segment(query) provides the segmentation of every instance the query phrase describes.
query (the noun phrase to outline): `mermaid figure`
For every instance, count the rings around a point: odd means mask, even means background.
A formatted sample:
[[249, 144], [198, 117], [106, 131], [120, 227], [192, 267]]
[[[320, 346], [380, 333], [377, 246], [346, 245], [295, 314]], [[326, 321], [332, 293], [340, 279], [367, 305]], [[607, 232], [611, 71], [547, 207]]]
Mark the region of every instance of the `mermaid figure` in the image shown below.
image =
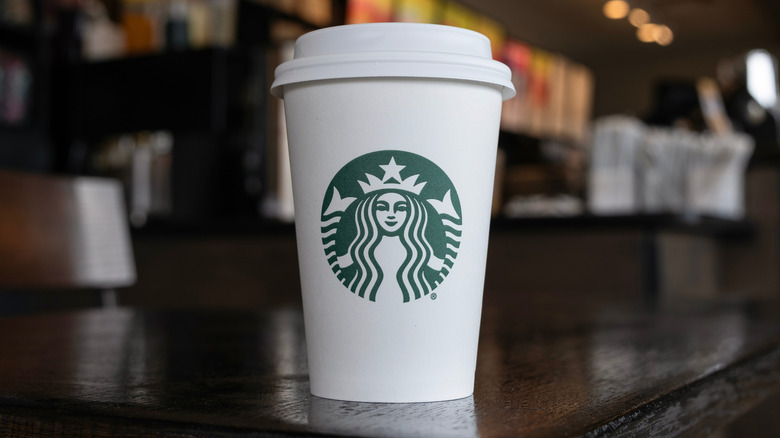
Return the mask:
[[[354, 225], [354, 236], [341, 254], [328, 253], [329, 261], [343, 284], [352, 292], [371, 301], [376, 301], [379, 295], [384, 300], [400, 291], [401, 299], [406, 302], [429, 295], [438, 285], [451, 268], [455, 253], [453, 245], [459, 245], [460, 227], [442, 217], [437, 206], [443, 201], [422, 199], [420, 193], [427, 182], [417, 183], [418, 174], [402, 179], [399, 171], [406, 166], [399, 166], [393, 157], [388, 165], [379, 165], [386, 170], [382, 179], [366, 172], [367, 182], [357, 180], [365, 196], [342, 198], [335, 187], [325, 217], [329, 211], [342, 212], [344, 217], [331, 219], [338, 226]], [[447, 236], [450, 243], [438, 255], [429, 241], [429, 225], [434, 220], [452, 224]], [[324, 236], [323, 242], [328, 249], [335, 236]], [[451, 210], [450, 191], [444, 196]], [[459, 223], [460, 219], [453, 210], [450, 215], [455, 215]]]

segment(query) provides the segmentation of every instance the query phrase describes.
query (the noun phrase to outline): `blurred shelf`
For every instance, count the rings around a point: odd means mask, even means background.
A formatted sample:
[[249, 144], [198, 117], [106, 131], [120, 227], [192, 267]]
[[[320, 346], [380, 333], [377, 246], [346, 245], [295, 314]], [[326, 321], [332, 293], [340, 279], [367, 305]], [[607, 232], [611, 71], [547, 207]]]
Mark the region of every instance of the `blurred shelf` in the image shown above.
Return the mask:
[[227, 124], [227, 109], [228, 65], [232, 54], [228, 49], [210, 48], [204, 49], [143, 55], [96, 62], [89, 62], [73, 66], [73, 77], [77, 79], [78, 97], [81, 109], [80, 120], [75, 128], [83, 137], [94, 139], [109, 135], [145, 130], [166, 129], [193, 132], [220, 132]]
[[257, 218], [259, 219], [246, 219], [201, 221], [197, 222], [162, 219], [151, 219], [142, 227], [132, 229], [132, 235], [139, 238], [154, 237], [183, 237], [206, 236], [212, 237], [247, 236], [286, 236], [294, 238], [295, 234], [295, 227], [294, 223]]
[[551, 230], [572, 231], [593, 230], [597, 231], [606, 230], [625, 230], [664, 231], [722, 238], [731, 238], [736, 239], [752, 237], [755, 233], [755, 226], [750, 220], [731, 220], [708, 216], [687, 216], [672, 214], [648, 214], [601, 216], [588, 214], [568, 217], [495, 218], [492, 222], [492, 231], [526, 231]]
[[[747, 220], [736, 221], [705, 216], [687, 217], [670, 214], [646, 214], [642, 215], [607, 216], [585, 215], [568, 217], [494, 218], [491, 223], [491, 231], [530, 232], [545, 230], [572, 232], [587, 231], [626, 230], [665, 231], [732, 239], [751, 238], [755, 232], [754, 224]], [[198, 222], [157, 219], [151, 220], [144, 227], [132, 230], [134, 235], [142, 236], [241, 235], [285, 235], [294, 236], [295, 226], [291, 223], [266, 219], [218, 220]]]
[[[239, 4], [238, 22], [237, 26], [238, 32], [238, 40], [241, 42], [265, 42], [268, 36], [258, 32], [258, 27], [262, 28], [262, 24], [268, 24], [270, 21], [281, 20], [292, 22], [299, 25], [307, 30], [312, 30], [328, 26], [339, 24], [344, 20], [337, 16], [342, 15], [340, 12], [332, 11], [331, 23], [316, 24], [300, 16], [293, 13], [287, 12], [250, 0], [241, 0]], [[345, 2], [335, 2], [334, 6], [340, 10], [346, 7]]]
[[0, 121], [0, 134], [13, 134], [24, 133], [29, 132], [32, 128], [32, 123], [26, 120], [19, 123], [10, 124], [2, 121]]
[[17, 49], [25, 51], [33, 50], [40, 42], [41, 34], [37, 28], [33, 26], [16, 25], [3, 22], [0, 22], [0, 49], [10, 50]]
[[[76, 83], [74, 97], [82, 111], [76, 119], [74, 130], [79, 138], [95, 140], [105, 136], [137, 131], [165, 129], [175, 131], [220, 133], [231, 122], [228, 116], [232, 79], [243, 77], [235, 74], [246, 58], [253, 57], [254, 63], [270, 44], [270, 24], [278, 20], [292, 21], [307, 29], [321, 27], [302, 18], [252, 1], [244, 0], [239, 2], [237, 17], [235, 45], [228, 47], [216, 47], [175, 51], [164, 51], [97, 62], [89, 61], [72, 66], [70, 73]], [[344, 7], [341, 2], [334, 2], [334, 8]]]

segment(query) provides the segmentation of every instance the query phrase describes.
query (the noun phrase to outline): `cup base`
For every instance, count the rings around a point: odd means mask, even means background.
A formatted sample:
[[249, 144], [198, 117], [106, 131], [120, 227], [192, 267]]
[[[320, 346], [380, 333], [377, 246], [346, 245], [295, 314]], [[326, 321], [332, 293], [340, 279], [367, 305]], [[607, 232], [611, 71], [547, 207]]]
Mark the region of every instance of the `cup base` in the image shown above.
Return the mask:
[[356, 396], [354, 397], [348, 396], [317, 394], [313, 392], [310, 392], [313, 397], [328, 400], [353, 402], [364, 403], [392, 403], [397, 404], [420, 403], [427, 403], [453, 401], [467, 398], [473, 396], [473, 390], [464, 395], [447, 396], [443, 398], [434, 396], [435, 397], [383, 397], [361, 396]]
[[433, 402], [454, 400], [468, 397], [472, 395], [474, 386], [473, 381], [444, 381], [423, 383], [419, 382], [395, 382], [395, 384], [383, 383], [382, 379], [366, 384], [358, 384], [353, 380], [343, 379], [339, 382], [335, 379], [324, 382], [315, 380], [311, 384], [310, 391], [313, 396], [333, 400], [376, 403], [410, 403]]

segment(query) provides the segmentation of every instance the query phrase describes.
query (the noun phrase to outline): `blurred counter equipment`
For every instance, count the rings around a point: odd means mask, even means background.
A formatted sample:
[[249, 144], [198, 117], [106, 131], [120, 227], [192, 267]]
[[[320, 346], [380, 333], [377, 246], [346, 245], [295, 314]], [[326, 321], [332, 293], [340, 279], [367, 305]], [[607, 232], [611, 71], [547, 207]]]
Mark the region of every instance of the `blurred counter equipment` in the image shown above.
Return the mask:
[[504, 215], [509, 218], [539, 217], [543, 218], [556, 217], [570, 217], [579, 216], [584, 213], [583, 202], [577, 197], [567, 194], [547, 195], [541, 194], [526, 196], [515, 196], [509, 199], [503, 209]]
[[738, 220], [744, 216], [744, 176], [747, 164], [754, 148], [754, 140], [748, 135], [737, 133], [718, 135], [694, 132], [679, 128], [649, 128], [637, 119], [623, 116], [613, 116], [598, 120], [595, 124], [591, 145], [588, 178], [588, 209], [594, 214], [674, 213], [679, 214], [706, 215]]
[[30, 65], [24, 58], [9, 51], [5, 51], [0, 46], [0, 126], [5, 125], [11, 126], [23, 124], [27, 120], [32, 102], [32, 85], [33, 77]]
[[0, 242], [0, 315], [73, 307], [80, 303], [80, 291], [95, 290], [100, 291], [105, 305], [116, 305], [116, 289], [133, 285], [137, 279], [133, 250], [126, 217], [121, 185], [110, 179], [86, 177], [57, 177], [0, 170]]
[[91, 157], [90, 169], [100, 175], [113, 177], [122, 182], [126, 193], [130, 224], [136, 227], [142, 227], [150, 217], [167, 218], [173, 213], [172, 183], [173, 135], [166, 131], [156, 131], [122, 135], [106, 140]]
[[780, 113], [780, 107], [778, 101], [778, 59], [765, 50], [757, 49], [735, 58], [721, 61], [717, 69], [717, 78], [722, 92], [726, 110], [735, 128], [748, 134], [754, 138], [758, 144], [780, 144], [780, 132], [778, 128], [778, 117]]

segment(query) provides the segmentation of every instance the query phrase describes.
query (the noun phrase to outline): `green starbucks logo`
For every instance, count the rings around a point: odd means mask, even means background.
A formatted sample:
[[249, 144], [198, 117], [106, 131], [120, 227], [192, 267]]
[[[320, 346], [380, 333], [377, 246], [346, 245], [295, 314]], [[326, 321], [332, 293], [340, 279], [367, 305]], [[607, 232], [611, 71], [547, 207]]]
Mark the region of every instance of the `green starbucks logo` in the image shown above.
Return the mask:
[[368, 153], [349, 162], [332, 179], [323, 201], [321, 220], [322, 241], [328, 263], [339, 280], [345, 287], [360, 297], [374, 301], [381, 300], [409, 302], [429, 295], [435, 299], [433, 291], [442, 283], [452, 268], [460, 245], [462, 230], [461, 207], [457, 192], [450, 179], [436, 164], [421, 156], [408, 152], [391, 150]]

